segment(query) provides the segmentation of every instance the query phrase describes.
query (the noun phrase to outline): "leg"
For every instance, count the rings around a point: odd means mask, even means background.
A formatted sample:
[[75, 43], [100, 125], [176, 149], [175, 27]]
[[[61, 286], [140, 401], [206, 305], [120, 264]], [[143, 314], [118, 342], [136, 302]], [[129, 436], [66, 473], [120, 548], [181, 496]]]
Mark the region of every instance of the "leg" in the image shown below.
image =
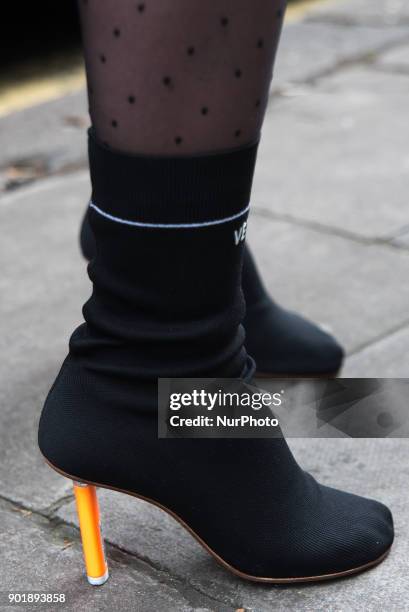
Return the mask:
[[[102, 0], [98, 2], [80, 2], [86, 58], [90, 111], [96, 133], [100, 140], [121, 151], [167, 155], [181, 155], [227, 149], [258, 138], [268, 97], [269, 83], [283, 17], [284, 5], [280, 0], [253, 3], [251, 12], [246, 2], [224, 2], [216, 8], [210, 4], [193, 2], [178, 2], [176, 6], [165, 3], [136, 3], [126, 0], [114, 6], [111, 0]], [[333, 375], [339, 370], [342, 360], [342, 349], [330, 336], [311, 323], [281, 308], [272, 301], [264, 289], [249, 252], [244, 259], [242, 285], [247, 307], [245, 325], [248, 347], [261, 373], [272, 375]], [[86, 217], [81, 234], [83, 253], [90, 259], [94, 250], [92, 233]]]
[[[263, 108], [253, 103], [256, 95], [265, 101], [283, 8], [278, 1], [260, 0], [250, 4], [237, 0], [210, 8], [198, 4], [194, 11], [189, 0], [138, 3], [90, 0], [82, 8], [89, 79], [98, 98], [90, 104], [95, 127], [90, 137], [90, 167], [93, 189], [90, 219], [96, 239], [96, 255], [89, 268], [94, 293], [83, 309], [85, 321], [71, 336], [69, 355], [46, 401], [39, 427], [39, 445], [50, 464], [76, 479], [139, 495], [169, 510], [193, 531], [226, 567], [245, 578], [267, 582], [286, 582], [322, 579], [354, 573], [383, 560], [394, 538], [389, 510], [379, 503], [324, 487], [299, 468], [283, 438], [267, 439], [157, 439], [157, 377], [234, 377], [250, 381], [254, 367], [244, 347], [241, 269], [249, 198]], [[117, 64], [113, 54], [116, 44], [125, 44], [126, 51]], [[131, 106], [143, 119], [127, 120]], [[188, 62], [203, 58], [194, 71]], [[247, 110], [251, 93], [253, 100], [252, 112]], [[113, 72], [102, 71], [114, 62]], [[204, 130], [197, 121], [207, 121]]]
[[282, 23], [285, 0], [255, 0], [251, 5], [243, 0], [224, 0], [216, 4], [191, 1], [137, 3], [133, 0], [114, 3], [110, 0], [80, 2], [89, 92], [90, 113], [98, 138], [118, 150], [148, 154], [171, 155], [211, 152], [239, 146], [258, 138], [265, 110], [273, 63]]

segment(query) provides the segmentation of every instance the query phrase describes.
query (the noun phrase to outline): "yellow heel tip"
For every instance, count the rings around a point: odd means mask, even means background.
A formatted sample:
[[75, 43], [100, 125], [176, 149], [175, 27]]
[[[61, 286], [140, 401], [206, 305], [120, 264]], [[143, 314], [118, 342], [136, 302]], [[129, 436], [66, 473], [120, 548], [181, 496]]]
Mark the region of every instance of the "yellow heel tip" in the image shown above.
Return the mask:
[[93, 577], [87, 576], [88, 583], [94, 586], [100, 586], [102, 585], [108, 580], [109, 576], [109, 572], [108, 570], [100, 577]]

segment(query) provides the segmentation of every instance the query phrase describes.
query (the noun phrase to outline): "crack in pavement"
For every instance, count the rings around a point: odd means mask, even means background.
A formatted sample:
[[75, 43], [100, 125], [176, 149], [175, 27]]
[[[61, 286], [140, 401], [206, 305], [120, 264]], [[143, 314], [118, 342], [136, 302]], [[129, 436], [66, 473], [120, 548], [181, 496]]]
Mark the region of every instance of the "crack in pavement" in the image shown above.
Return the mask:
[[366, 237], [349, 231], [344, 229], [299, 217], [286, 213], [278, 213], [264, 208], [255, 204], [251, 210], [253, 215], [276, 221], [281, 221], [296, 226], [308, 229], [312, 231], [330, 236], [334, 236], [352, 241], [362, 246], [380, 246], [388, 248], [394, 251], [401, 251], [405, 253], [409, 251], [409, 246], [393, 242], [393, 240], [406, 233], [406, 226], [402, 229], [398, 230], [398, 233], [385, 238], [377, 237]]
[[347, 352], [346, 357], [350, 357], [359, 353], [367, 349], [368, 348], [372, 347], [378, 343], [383, 341], [404, 330], [409, 326], [409, 319], [406, 319], [371, 339], [359, 345], [349, 352]]
[[[130, 566], [138, 572], [146, 572], [159, 582], [173, 588], [193, 605], [207, 603], [202, 601], [198, 602], [194, 594], [223, 606], [233, 606], [240, 609], [240, 605], [224, 599], [219, 599], [212, 594], [207, 593], [204, 589], [188, 580], [184, 580], [181, 576], [175, 575], [166, 569], [154, 563], [147, 557], [139, 555], [122, 547], [108, 539], [104, 537], [105, 548], [108, 558], [126, 567]], [[66, 540], [72, 538], [74, 534], [78, 537], [72, 542], [80, 546], [79, 529], [74, 523], [53, 515], [58, 508], [73, 500], [73, 496], [64, 496], [44, 509], [32, 509], [22, 503], [12, 500], [6, 496], [0, 494], [0, 507], [9, 512], [20, 512], [22, 517], [33, 521], [36, 525], [44, 530], [50, 530], [53, 534], [57, 533], [61, 538], [63, 547], [67, 546]], [[224, 608], [218, 608], [221, 612]]]

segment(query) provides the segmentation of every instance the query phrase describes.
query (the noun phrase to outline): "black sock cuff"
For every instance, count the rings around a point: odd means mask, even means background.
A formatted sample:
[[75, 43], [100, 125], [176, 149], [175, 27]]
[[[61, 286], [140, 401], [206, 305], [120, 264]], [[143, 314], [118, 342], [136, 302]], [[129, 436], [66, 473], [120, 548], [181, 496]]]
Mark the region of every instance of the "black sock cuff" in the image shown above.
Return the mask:
[[164, 225], [179, 224], [204, 224], [227, 221], [244, 214], [248, 208], [258, 143], [254, 143], [238, 149], [206, 155], [166, 157], [134, 155], [118, 152], [99, 142], [91, 128], [89, 132], [89, 158], [92, 187], [92, 195], [91, 204], [97, 211], [114, 220], [131, 224], [160, 224]]

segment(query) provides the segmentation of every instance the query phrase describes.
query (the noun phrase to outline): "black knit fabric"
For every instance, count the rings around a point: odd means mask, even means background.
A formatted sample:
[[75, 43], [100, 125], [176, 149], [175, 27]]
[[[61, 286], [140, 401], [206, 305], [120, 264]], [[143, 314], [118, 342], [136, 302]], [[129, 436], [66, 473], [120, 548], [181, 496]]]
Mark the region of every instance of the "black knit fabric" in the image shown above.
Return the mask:
[[[86, 480], [130, 491], [159, 502], [182, 518], [215, 552], [236, 569], [256, 577], [299, 578], [349, 570], [374, 561], [388, 549], [394, 536], [390, 511], [382, 504], [321, 486], [299, 468], [282, 438], [271, 440], [215, 440], [157, 439], [156, 384], [157, 376], [248, 376], [251, 367], [243, 346], [241, 276], [243, 218], [220, 225], [181, 230], [138, 228], [113, 222], [93, 210], [91, 220], [96, 239], [96, 255], [88, 269], [95, 289], [84, 309], [85, 323], [72, 335], [69, 354], [46, 401], [39, 427], [39, 443], [42, 453], [56, 467], [79, 480]], [[100, 177], [93, 171], [94, 188]]]
[[[270, 297], [263, 283], [248, 246], [244, 247], [242, 279], [242, 286], [246, 307], [243, 323], [246, 338], [245, 342], [247, 350], [254, 359], [259, 373], [274, 376], [310, 376], [333, 375], [339, 371], [344, 357], [344, 351], [334, 337], [307, 319], [282, 307]], [[89, 261], [93, 258], [95, 251], [95, 241], [89, 220], [89, 212], [87, 208], [81, 227], [80, 243], [83, 254]]]
[[239, 213], [248, 206], [257, 151], [257, 143], [231, 151], [204, 156], [148, 157], [119, 153], [98, 142], [90, 129], [89, 138], [89, 154], [92, 189], [92, 202], [107, 213], [133, 221], [164, 224], [177, 223], [197, 223], [216, 220]]
[[[247, 170], [247, 182], [243, 183], [239, 206], [234, 207], [230, 201], [223, 210], [223, 201], [214, 197], [213, 184], [221, 175], [219, 167], [214, 163], [214, 175], [210, 168], [217, 157], [211, 156], [211, 163], [204, 157], [196, 159], [198, 168], [202, 163], [207, 172], [196, 172], [195, 186], [203, 203], [207, 193], [210, 204], [204, 211], [211, 210], [216, 224], [176, 229], [167, 225], [177, 219], [172, 216], [173, 205], [158, 228], [134, 226], [113, 221], [91, 207], [89, 217], [96, 240], [96, 255], [89, 265], [89, 275], [93, 283], [93, 293], [83, 310], [85, 323], [74, 332], [70, 342], [70, 354], [87, 369], [124, 379], [146, 381], [151, 387], [155, 406], [157, 376], [247, 376], [252, 364], [243, 347], [244, 331], [241, 324], [244, 314], [244, 302], [241, 289], [241, 273], [246, 213], [231, 221], [217, 223], [231, 213], [239, 213], [249, 195], [252, 173]], [[139, 222], [153, 224], [167, 203], [171, 160], [153, 160], [119, 154], [110, 176], [111, 164], [116, 154], [100, 146], [91, 135], [90, 160], [93, 196], [106, 213], [110, 200], [100, 190], [100, 184], [115, 184], [119, 174], [122, 178], [121, 194], [131, 193], [151, 161], [155, 169], [155, 177], [150, 177], [153, 189], [158, 194], [158, 185], [164, 185], [163, 198], [150, 201], [150, 208], [139, 210], [139, 198], [134, 198], [132, 214], [128, 209], [129, 203], [120, 199], [115, 215], [122, 219], [130, 215]], [[186, 159], [186, 168], [178, 158], [179, 165], [173, 167], [171, 183], [177, 186], [181, 202], [193, 202], [195, 193], [184, 177], [192, 166], [192, 160]], [[254, 167], [254, 146], [232, 152], [228, 164], [230, 171], [222, 181], [228, 184], [235, 182], [236, 171], [242, 170], [244, 156], [249, 167]], [[198, 223], [199, 216], [186, 209], [186, 216], [177, 218], [182, 224], [193, 219]], [[219, 161], [221, 168], [226, 160], [226, 154], [222, 154]], [[220, 193], [230, 192], [227, 185]]]

